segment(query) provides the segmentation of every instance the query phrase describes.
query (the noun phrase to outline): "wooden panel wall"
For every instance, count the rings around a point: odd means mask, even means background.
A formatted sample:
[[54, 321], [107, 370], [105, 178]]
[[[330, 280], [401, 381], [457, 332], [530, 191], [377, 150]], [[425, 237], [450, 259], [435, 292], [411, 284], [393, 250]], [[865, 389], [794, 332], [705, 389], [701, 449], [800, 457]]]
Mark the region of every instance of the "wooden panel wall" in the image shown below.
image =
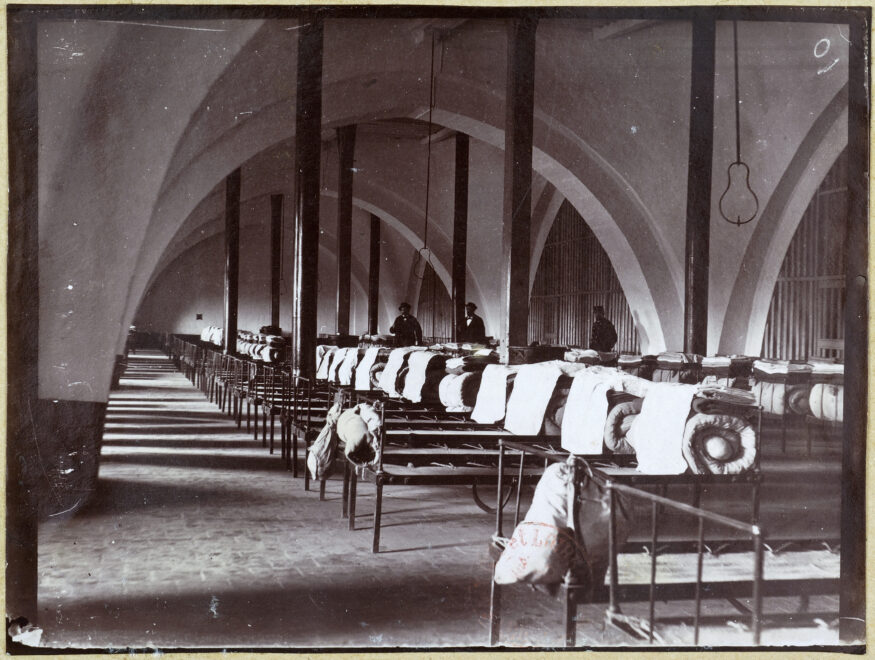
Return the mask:
[[772, 299], [766, 326], [762, 351], [764, 356], [782, 359], [804, 359], [811, 356], [843, 358], [844, 332], [843, 310], [844, 304], [844, 246], [847, 217], [847, 151], [841, 154], [814, 195], [793, 238], [783, 261]]
[[594, 317], [591, 310], [594, 305], [604, 305], [608, 319], [615, 325], [618, 335], [616, 350], [627, 352], [639, 352], [639, 342], [632, 315], [618, 279], [608, 256], [586, 223], [569, 202], [565, 201], [561, 206], [547, 239], [536, 274], [530, 301], [529, 340], [547, 344], [588, 347], [590, 331]]
[[440, 343], [452, 341], [452, 324], [453, 314], [452, 301], [447, 289], [435, 272], [430, 263], [426, 263], [417, 306], [417, 318], [422, 328], [424, 337], [428, 343]]

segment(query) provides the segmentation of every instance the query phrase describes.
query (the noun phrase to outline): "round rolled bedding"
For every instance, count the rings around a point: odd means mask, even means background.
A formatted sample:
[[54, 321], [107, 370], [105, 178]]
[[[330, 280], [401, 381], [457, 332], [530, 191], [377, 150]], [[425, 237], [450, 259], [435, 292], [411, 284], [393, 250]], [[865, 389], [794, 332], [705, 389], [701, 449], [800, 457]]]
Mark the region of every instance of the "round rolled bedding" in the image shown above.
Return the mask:
[[811, 386], [807, 385], [796, 385], [788, 386], [786, 395], [787, 405], [792, 412], [798, 415], [805, 415], [810, 414], [811, 410], [809, 400]]
[[384, 360], [384, 362], [378, 362], [372, 366], [369, 372], [369, 378], [372, 390], [380, 390], [380, 377], [387, 364]]
[[604, 440], [606, 447], [616, 454], [629, 454], [634, 453], [634, 449], [629, 443], [626, 437], [635, 419], [642, 409], [643, 399], [638, 398], [615, 404], [609, 412], [605, 423]]
[[691, 470], [698, 474], [740, 474], [751, 468], [756, 458], [756, 433], [753, 427], [743, 419], [732, 415], [720, 415], [697, 413], [686, 422], [682, 447], [683, 455]]
[[482, 376], [482, 372], [465, 372], [460, 374], [449, 374], [441, 379], [438, 388], [440, 403], [450, 412], [470, 412], [476, 403], [477, 394]]
[[763, 407], [764, 412], [782, 416], [787, 410], [786, 393], [787, 389], [785, 383], [779, 382], [757, 381], [753, 386], [752, 391], [756, 397], [757, 403]]
[[815, 417], [822, 420], [837, 422], [843, 422], [843, 386], [834, 384], [822, 383], [815, 383], [811, 388], [808, 402], [810, 407], [811, 414]]

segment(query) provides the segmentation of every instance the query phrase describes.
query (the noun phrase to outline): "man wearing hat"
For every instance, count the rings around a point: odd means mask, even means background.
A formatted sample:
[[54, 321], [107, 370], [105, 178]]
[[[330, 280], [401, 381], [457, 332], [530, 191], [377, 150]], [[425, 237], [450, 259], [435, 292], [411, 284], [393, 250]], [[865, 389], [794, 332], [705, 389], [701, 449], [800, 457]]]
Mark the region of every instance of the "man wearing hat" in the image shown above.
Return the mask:
[[472, 301], [465, 304], [465, 318], [462, 322], [457, 330], [457, 341], [465, 343], [475, 343], [480, 344], [485, 343], [486, 337], [485, 327], [483, 319], [474, 313], [477, 307]]
[[606, 318], [604, 307], [600, 305], [593, 308], [595, 319], [591, 329], [590, 348], [602, 352], [608, 352], [612, 350], [617, 341], [617, 334], [614, 325]]
[[395, 337], [395, 344], [400, 347], [405, 346], [418, 345], [422, 343], [422, 329], [417, 319], [410, 314], [411, 307], [409, 303], [404, 302], [399, 305], [400, 314], [395, 320], [389, 330]]

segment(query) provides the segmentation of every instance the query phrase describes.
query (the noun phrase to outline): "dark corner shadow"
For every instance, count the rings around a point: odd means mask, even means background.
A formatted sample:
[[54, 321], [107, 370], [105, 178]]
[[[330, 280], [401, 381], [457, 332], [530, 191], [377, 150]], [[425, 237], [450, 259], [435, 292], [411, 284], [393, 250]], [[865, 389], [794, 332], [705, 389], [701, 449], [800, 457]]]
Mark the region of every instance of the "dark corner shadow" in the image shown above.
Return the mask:
[[123, 464], [189, 468], [194, 469], [241, 470], [260, 470], [271, 469], [275, 471], [286, 469], [278, 450], [272, 455], [266, 453], [262, 456], [243, 456], [187, 454], [169, 452], [158, 454], [109, 454], [101, 456], [101, 464]]
[[76, 513], [77, 518], [87, 518], [93, 516], [115, 515], [159, 508], [179, 506], [190, 507], [192, 502], [199, 501], [206, 505], [238, 505], [242, 501], [252, 502], [255, 495], [250, 491], [230, 488], [220, 483], [206, 487], [198, 487], [181, 484], [153, 484], [117, 478], [108, 478], [100, 477], [93, 493], [85, 506]]

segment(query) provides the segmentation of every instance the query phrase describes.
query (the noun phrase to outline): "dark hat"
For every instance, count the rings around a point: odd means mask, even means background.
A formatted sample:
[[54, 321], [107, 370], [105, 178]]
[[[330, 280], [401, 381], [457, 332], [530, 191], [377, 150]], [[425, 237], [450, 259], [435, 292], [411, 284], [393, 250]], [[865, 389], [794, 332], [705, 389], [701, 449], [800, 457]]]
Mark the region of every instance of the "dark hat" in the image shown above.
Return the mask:
[[468, 301], [465, 305], [466, 308], [470, 307], [476, 310], [477, 309], [477, 305], [475, 303]]
[[403, 311], [404, 308], [411, 309], [411, 305], [410, 304], [406, 302], [402, 302], [399, 306], [399, 311]]
[[598, 313], [598, 312], [605, 313], [605, 308], [601, 305], [597, 305], [593, 307], [593, 312]]

